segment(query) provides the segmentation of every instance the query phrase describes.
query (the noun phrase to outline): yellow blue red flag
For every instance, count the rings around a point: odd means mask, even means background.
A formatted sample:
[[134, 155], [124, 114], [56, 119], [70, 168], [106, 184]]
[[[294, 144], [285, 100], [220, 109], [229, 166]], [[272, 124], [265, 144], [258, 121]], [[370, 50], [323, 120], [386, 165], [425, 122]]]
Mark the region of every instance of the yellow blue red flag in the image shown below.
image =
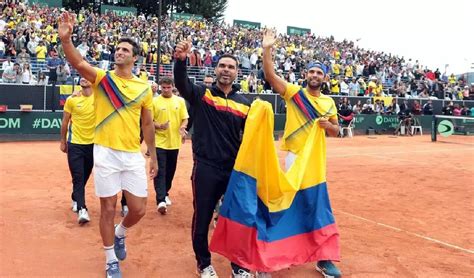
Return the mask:
[[231, 261], [243, 267], [253, 270], [270, 272], [296, 265], [323, 260], [339, 261], [339, 235], [331, 208], [326, 183], [326, 143], [324, 130], [319, 127], [317, 119], [315, 120], [303, 151], [299, 154], [295, 162], [286, 173], [280, 167], [273, 136], [274, 116], [270, 103], [257, 100], [251, 106], [246, 123], [243, 139], [225, 195], [218, 222], [211, 241], [210, 250], [226, 257]]

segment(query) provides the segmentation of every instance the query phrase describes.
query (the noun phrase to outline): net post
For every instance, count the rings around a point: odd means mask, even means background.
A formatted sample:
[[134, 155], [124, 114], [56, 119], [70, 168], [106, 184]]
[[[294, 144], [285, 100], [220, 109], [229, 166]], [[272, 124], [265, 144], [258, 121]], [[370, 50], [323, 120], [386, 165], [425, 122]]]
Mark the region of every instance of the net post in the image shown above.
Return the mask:
[[437, 120], [436, 115], [433, 115], [431, 131], [431, 140], [432, 142], [436, 142], [437, 136], [437, 132], [436, 128], [437, 124]]

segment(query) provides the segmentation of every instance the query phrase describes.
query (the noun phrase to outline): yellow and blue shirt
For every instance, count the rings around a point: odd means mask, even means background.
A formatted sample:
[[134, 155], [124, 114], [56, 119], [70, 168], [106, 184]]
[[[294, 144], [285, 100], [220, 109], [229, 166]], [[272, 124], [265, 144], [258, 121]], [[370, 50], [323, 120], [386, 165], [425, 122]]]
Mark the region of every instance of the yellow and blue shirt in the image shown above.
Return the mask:
[[288, 83], [283, 97], [287, 104], [287, 113], [285, 126], [281, 149], [293, 152], [293, 153], [297, 154], [303, 149], [314, 122], [318, 117], [326, 117], [330, 119], [337, 119], [337, 109], [333, 99], [330, 97], [321, 93], [318, 97], [309, 94], [306, 89], [296, 85]]
[[140, 119], [142, 109], [147, 109], [152, 113], [153, 108], [152, 99], [153, 94], [149, 83], [135, 76], [130, 79], [122, 78], [116, 75], [114, 71], [105, 71], [96, 67], [97, 76], [92, 88], [93, 88], [95, 99], [96, 126], [94, 143], [103, 146], [116, 150], [131, 152], [140, 152]]

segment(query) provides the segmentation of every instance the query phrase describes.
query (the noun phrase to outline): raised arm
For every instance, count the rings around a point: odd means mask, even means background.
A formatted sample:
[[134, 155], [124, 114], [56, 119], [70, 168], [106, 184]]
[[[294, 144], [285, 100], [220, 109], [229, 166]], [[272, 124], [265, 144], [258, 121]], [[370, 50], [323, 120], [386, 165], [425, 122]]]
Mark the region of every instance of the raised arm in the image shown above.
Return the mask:
[[174, 77], [175, 85], [179, 92], [182, 97], [187, 100], [190, 104], [194, 104], [195, 100], [199, 97], [200, 92], [204, 91], [205, 88], [198, 86], [190, 81], [187, 74], [186, 63], [187, 54], [190, 52], [191, 47], [191, 43], [188, 41], [181, 41], [176, 45], [174, 56], [176, 60], [174, 67]]
[[65, 12], [60, 15], [58, 26], [58, 34], [60, 38], [67, 61], [78, 71], [81, 76], [85, 78], [89, 81], [94, 84], [95, 83], [97, 74], [95, 69], [91, 65], [85, 61], [79, 52], [74, 46], [71, 39], [72, 34], [76, 19], [75, 15]]
[[272, 48], [276, 41], [276, 37], [275, 30], [271, 29], [264, 30], [264, 35], [262, 44], [263, 48], [263, 68], [266, 81], [270, 83], [271, 87], [282, 96], [283, 96], [286, 90], [287, 82], [278, 76], [275, 72], [273, 63], [272, 52]]

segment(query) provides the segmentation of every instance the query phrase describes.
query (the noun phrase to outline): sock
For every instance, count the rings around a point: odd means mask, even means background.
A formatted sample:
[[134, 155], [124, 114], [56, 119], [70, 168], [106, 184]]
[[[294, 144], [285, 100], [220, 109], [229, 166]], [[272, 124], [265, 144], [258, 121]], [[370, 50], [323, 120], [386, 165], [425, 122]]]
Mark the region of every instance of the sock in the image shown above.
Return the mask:
[[117, 257], [116, 257], [114, 249], [114, 245], [110, 246], [104, 246], [104, 249], [106, 257], [106, 263], [109, 263], [114, 261], [118, 261]]
[[126, 237], [125, 236], [125, 235], [127, 228], [123, 226], [122, 221], [120, 224], [116, 226], [115, 231], [115, 236], [116, 236], [120, 238]]

